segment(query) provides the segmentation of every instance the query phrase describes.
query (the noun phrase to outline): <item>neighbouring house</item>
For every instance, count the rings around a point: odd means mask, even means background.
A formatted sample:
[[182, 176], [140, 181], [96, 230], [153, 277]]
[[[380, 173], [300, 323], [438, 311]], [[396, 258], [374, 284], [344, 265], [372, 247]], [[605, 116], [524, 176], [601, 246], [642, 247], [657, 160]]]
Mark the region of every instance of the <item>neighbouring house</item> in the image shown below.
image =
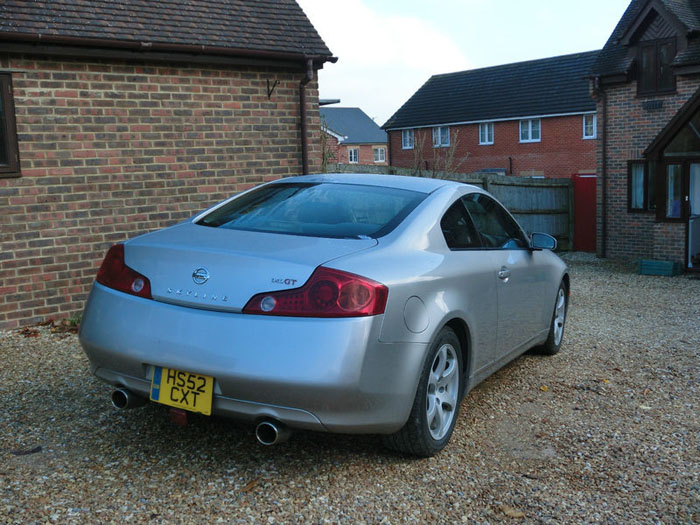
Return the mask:
[[648, 258], [679, 262], [688, 270], [700, 270], [700, 0], [633, 0], [600, 53], [591, 71], [593, 93], [596, 98], [600, 137], [598, 148], [598, 255], [630, 259]]
[[122, 0], [118, 2], [63, 0], [47, 2], [3, 0], [0, 30], [0, 328], [9, 328], [50, 318], [67, 317], [80, 311], [104, 253], [112, 243], [185, 219], [201, 209], [262, 181], [321, 169], [317, 70], [335, 59], [296, 1], [211, 0], [194, 2], [183, 0]]
[[387, 134], [367, 115], [359, 108], [331, 107], [322, 106], [320, 109], [322, 129], [325, 133], [325, 154], [329, 163], [344, 164], [367, 164], [387, 165]]
[[392, 166], [431, 171], [462, 172], [491, 171], [510, 175], [556, 177], [570, 177], [574, 174], [594, 174], [597, 131], [596, 105], [590, 94], [587, 75], [597, 55], [595, 51], [433, 76], [383, 125], [389, 136], [389, 162]]

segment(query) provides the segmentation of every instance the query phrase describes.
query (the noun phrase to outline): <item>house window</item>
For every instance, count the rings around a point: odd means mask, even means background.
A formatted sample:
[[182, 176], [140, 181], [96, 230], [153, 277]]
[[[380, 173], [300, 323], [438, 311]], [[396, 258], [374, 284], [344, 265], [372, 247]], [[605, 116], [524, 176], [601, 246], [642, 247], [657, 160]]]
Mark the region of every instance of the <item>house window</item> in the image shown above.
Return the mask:
[[676, 46], [675, 39], [666, 39], [640, 44], [639, 48], [638, 67], [638, 93], [644, 95], [651, 95], [659, 93], [666, 93], [675, 91], [675, 78], [672, 70], [671, 65], [676, 53]]
[[494, 123], [483, 123], [479, 125], [479, 145], [490, 145], [494, 143]]
[[433, 134], [433, 147], [437, 148], [442, 147], [449, 147], [450, 143], [450, 138], [449, 127], [434, 127], [432, 132]]
[[541, 138], [540, 119], [529, 119], [525, 120], [520, 120], [520, 143], [533, 142], [540, 142]]
[[358, 163], [359, 161], [359, 149], [357, 148], [349, 148], [348, 151], [348, 159], [349, 163]]
[[414, 129], [409, 129], [407, 130], [402, 130], [402, 149], [414, 149]]
[[632, 211], [641, 211], [645, 209], [645, 200], [644, 196], [645, 192], [645, 164], [642, 162], [636, 162], [629, 165], [628, 183], [629, 189], [629, 209]]
[[382, 163], [386, 161], [386, 151], [384, 147], [378, 147], [380, 148], [375, 148], [373, 149], [374, 161], [376, 163]]
[[654, 179], [653, 172], [655, 163], [648, 164], [643, 161], [630, 161], [628, 165], [628, 211], [633, 212], [655, 210], [655, 200]]
[[12, 91], [11, 74], [0, 73], [0, 177], [15, 177], [20, 175], [19, 170], [19, 159], [15, 121], [14, 106], [12, 96]]
[[583, 139], [595, 139], [597, 135], [597, 118], [595, 114], [588, 114], [583, 116]]

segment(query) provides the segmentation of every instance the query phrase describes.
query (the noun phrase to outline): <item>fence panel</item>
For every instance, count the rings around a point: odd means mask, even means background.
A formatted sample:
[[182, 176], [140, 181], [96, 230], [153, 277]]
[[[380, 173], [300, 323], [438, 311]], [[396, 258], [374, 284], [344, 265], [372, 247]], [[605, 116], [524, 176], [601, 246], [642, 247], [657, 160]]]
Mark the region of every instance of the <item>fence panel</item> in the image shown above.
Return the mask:
[[[422, 176], [432, 176], [455, 180], [476, 185], [488, 191], [504, 204], [528, 233], [537, 232], [548, 233], [558, 239], [559, 250], [572, 250], [573, 232], [573, 208], [572, 204], [573, 192], [571, 179], [552, 179], [506, 176], [489, 173], [479, 173], [463, 174], [422, 172]], [[412, 170], [387, 166], [372, 166], [339, 164], [328, 166], [329, 171], [361, 173], [376, 173], [417, 176]]]

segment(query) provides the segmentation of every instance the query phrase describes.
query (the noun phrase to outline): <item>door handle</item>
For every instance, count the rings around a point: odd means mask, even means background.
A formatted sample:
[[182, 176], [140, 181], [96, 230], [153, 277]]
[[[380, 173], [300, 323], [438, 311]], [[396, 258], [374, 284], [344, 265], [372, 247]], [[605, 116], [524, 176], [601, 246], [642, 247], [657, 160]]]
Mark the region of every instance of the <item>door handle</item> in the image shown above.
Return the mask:
[[511, 274], [511, 270], [509, 269], [505, 266], [503, 266], [498, 273], [498, 277], [503, 280], [505, 280], [509, 278]]

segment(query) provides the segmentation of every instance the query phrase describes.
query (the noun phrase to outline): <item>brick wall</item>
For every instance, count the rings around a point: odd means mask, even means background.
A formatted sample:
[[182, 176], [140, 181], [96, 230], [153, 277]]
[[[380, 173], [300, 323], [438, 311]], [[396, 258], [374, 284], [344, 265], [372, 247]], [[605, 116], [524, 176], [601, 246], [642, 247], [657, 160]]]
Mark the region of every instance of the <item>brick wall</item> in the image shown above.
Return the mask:
[[[646, 109], [642, 106], [650, 98], [638, 98], [636, 82], [606, 88], [608, 102], [607, 145], [608, 152], [607, 159], [607, 234], [606, 255], [615, 258], [637, 259], [641, 257], [684, 262], [687, 224], [678, 223], [656, 222], [655, 211], [641, 212], [628, 212], [628, 160], [643, 160], [643, 152], [688, 99], [694, 94], [700, 84], [700, 76], [686, 77], [677, 77], [677, 93], [651, 99], [663, 102], [660, 109]], [[597, 223], [598, 255], [602, 254], [602, 165], [602, 143], [598, 150], [597, 159], [598, 170], [597, 189], [598, 206]], [[603, 130], [602, 99], [597, 104], [599, 138]]]
[[[542, 175], [548, 177], [568, 177], [576, 173], [591, 173], [595, 171], [596, 140], [583, 140], [582, 116], [554, 117], [541, 119], [541, 141], [533, 143], [519, 143], [519, 121], [494, 122], [494, 145], [479, 145], [479, 125], [450, 126], [450, 138], [454, 151], [454, 172], [474, 172], [486, 169], [501, 169], [511, 174], [521, 176]], [[391, 143], [391, 164], [398, 167], [413, 168], [419, 160], [431, 170], [434, 163], [444, 164], [451, 148], [432, 148], [432, 128], [415, 129], [415, 148], [411, 150], [402, 150], [401, 131], [388, 132]]]
[[[48, 318], [63, 318], [80, 311], [105, 251], [111, 244], [175, 223], [232, 194], [262, 182], [301, 172], [299, 83], [304, 74], [271, 69], [204, 66], [169, 66], [103, 61], [58, 60], [0, 55], [0, 69], [12, 71], [22, 177], [0, 179], [0, 328], [14, 327]], [[307, 84], [310, 171], [319, 171], [321, 158], [317, 83]], [[267, 79], [280, 81], [270, 100], [267, 95]]]
[[[348, 164], [349, 160], [348, 153], [348, 149], [353, 148], [359, 149], [358, 156], [358, 164], [367, 165], [388, 165], [388, 148], [387, 144], [340, 144], [338, 140], [332, 135], [326, 134], [326, 147], [328, 155], [329, 163]], [[384, 148], [385, 152], [385, 162], [374, 162], [374, 148]]]

